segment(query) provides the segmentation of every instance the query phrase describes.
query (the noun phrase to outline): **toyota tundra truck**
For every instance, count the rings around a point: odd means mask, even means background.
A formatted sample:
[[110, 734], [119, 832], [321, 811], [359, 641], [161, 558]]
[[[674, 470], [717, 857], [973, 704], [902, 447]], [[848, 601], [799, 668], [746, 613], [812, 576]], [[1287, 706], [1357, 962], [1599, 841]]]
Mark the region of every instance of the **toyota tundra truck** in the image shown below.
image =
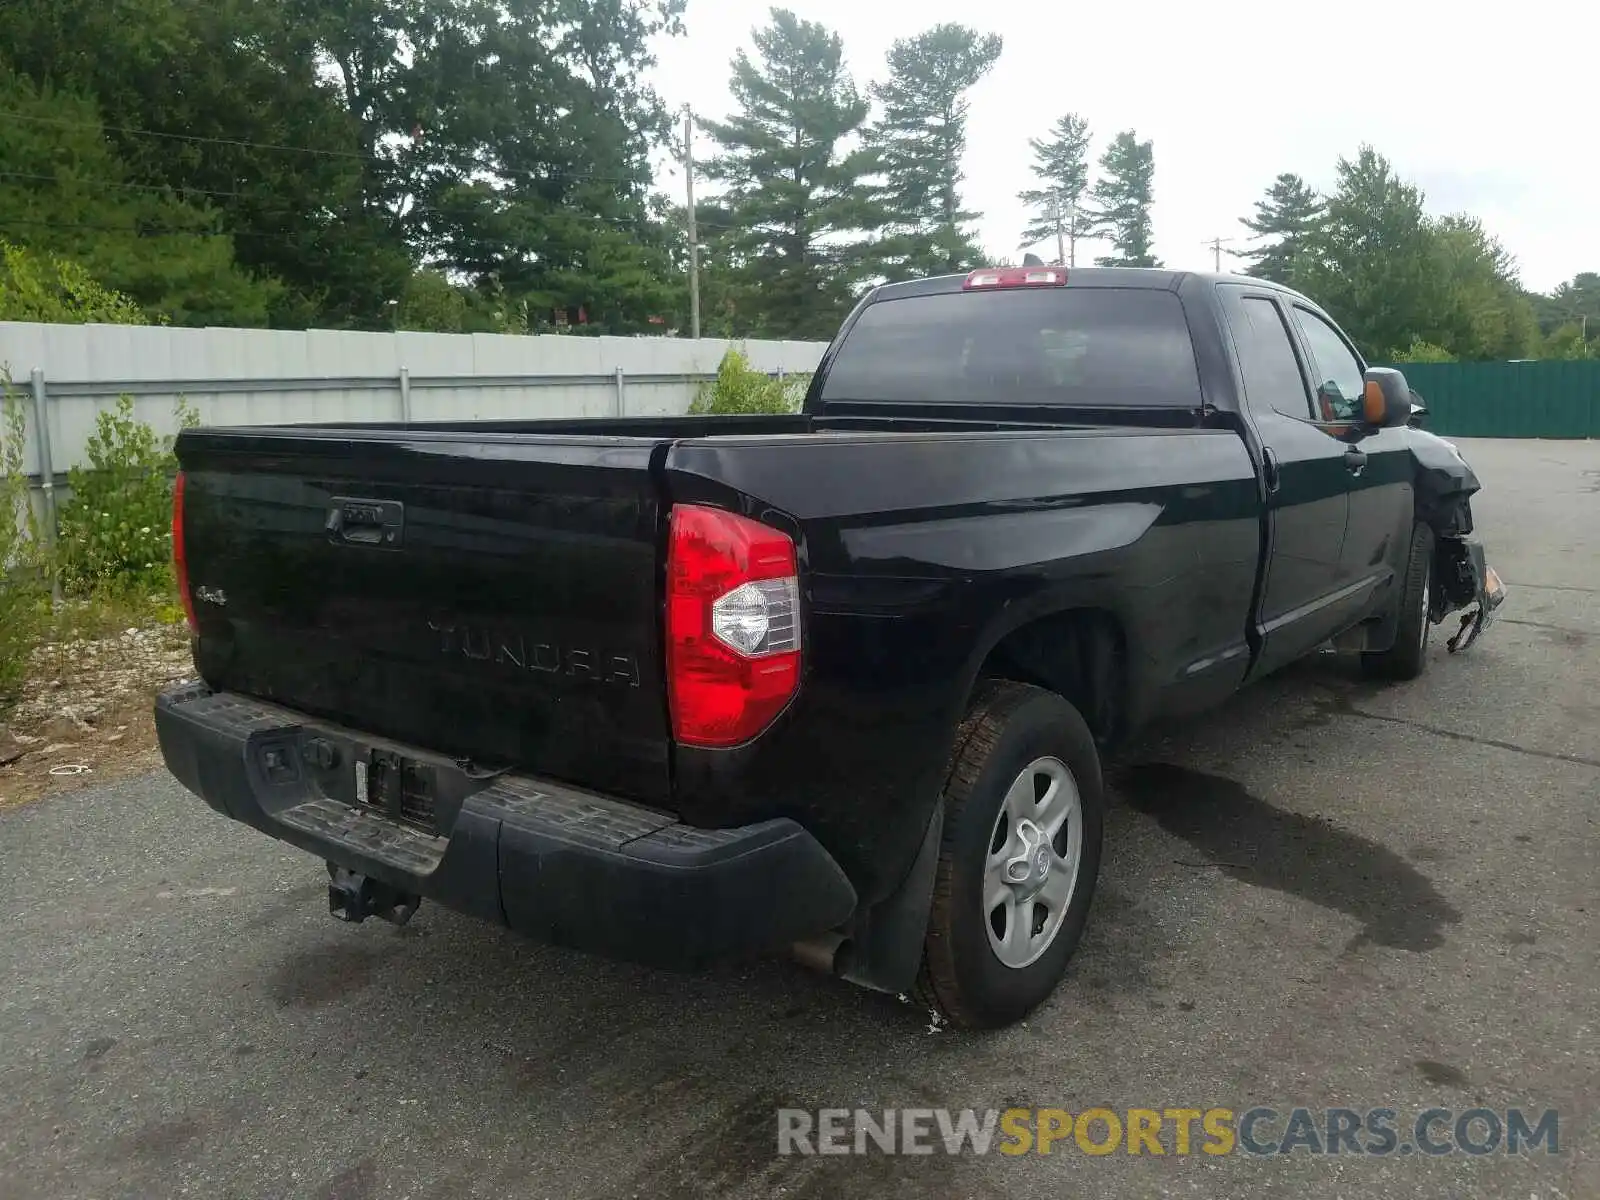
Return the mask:
[[870, 989], [919, 994], [955, 1027], [994, 1027], [1018, 1020], [1052, 994], [1084, 932], [1101, 860], [1106, 801], [1100, 758], [1142, 725], [1216, 707], [1241, 687], [1331, 643], [1385, 679], [1410, 680], [1427, 666], [1431, 628], [1459, 609], [1475, 637], [1500, 593], [1470, 526], [1476, 478], [1448, 444], [1410, 427], [1411, 394], [1399, 372], [1370, 367], [1334, 322], [1307, 297], [1257, 279], [1163, 271], [1026, 266], [882, 286], [863, 298], [826, 352], [796, 415], [188, 429], [178, 439], [172, 539], [199, 679], [159, 696], [155, 713], [165, 764], [213, 810], [326, 860], [333, 914], [404, 922], [425, 898], [550, 943], [666, 968], [782, 951]]

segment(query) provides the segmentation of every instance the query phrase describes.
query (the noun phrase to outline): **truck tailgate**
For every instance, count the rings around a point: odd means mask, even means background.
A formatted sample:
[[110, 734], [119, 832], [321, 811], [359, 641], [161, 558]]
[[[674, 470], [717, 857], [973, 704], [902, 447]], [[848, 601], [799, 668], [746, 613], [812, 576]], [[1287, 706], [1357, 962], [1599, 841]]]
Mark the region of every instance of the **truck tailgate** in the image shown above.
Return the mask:
[[426, 747], [489, 769], [518, 766], [648, 802], [667, 798], [669, 731], [660, 622], [659, 505], [651, 458], [666, 442], [644, 437], [572, 436], [406, 429], [257, 429], [186, 431], [176, 449], [183, 475], [184, 550], [198, 627], [197, 666], [211, 687], [252, 695], [366, 732]]

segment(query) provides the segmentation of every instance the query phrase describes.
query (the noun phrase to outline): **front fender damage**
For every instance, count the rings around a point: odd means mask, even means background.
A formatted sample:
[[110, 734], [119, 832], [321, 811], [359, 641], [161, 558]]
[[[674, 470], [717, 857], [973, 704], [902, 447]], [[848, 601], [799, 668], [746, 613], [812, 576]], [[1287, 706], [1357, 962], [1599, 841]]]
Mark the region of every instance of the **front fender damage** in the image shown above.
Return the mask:
[[1470, 498], [1482, 488], [1479, 479], [1454, 445], [1426, 431], [1414, 429], [1411, 434], [1411, 450], [1415, 466], [1414, 486], [1416, 518], [1429, 526], [1435, 535], [1431, 621], [1441, 623], [1450, 613], [1464, 610], [1457, 631], [1446, 643], [1451, 654], [1469, 648], [1489, 625], [1496, 610], [1504, 603], [1506, 590], [1498, 574], [1487, 564], [1483, 544], [1474, 537]]

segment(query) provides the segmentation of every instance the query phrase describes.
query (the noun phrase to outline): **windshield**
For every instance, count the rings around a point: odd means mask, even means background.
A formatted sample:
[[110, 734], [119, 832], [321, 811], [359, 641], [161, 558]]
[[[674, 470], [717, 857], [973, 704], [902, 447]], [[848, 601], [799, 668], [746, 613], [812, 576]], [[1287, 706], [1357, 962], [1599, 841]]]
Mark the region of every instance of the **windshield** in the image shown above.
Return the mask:
[[1183, 310], [1175, 293], [1151, 289], [1053, 288], [992, 292], [943, 293], [888, 300], [868, 306], [850, 330], [830, 368], [820, 397], [824, 401], [872, 401], [933, 404], [1009, 404], [1090, 407], [1199, 407], [1199, 375]]

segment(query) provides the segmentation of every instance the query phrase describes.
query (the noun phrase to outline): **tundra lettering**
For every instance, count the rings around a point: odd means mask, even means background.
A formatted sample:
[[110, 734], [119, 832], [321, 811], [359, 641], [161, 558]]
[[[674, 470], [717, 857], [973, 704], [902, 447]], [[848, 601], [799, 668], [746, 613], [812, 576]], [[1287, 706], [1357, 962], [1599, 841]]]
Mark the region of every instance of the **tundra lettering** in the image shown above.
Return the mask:
[[493, 631], [484, 626], [430, 619], [427, 627], [436, 634], [440, 653], [449, 656], [459, 655], [465, 658], [549, 675], [558, 674], [594, 682], [640, 687], [641, 676], [637, 661], [632, 655], [582, 648], [562, 647], [546, 642], [529, 642], [524, 635]]

